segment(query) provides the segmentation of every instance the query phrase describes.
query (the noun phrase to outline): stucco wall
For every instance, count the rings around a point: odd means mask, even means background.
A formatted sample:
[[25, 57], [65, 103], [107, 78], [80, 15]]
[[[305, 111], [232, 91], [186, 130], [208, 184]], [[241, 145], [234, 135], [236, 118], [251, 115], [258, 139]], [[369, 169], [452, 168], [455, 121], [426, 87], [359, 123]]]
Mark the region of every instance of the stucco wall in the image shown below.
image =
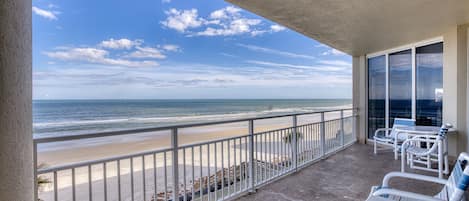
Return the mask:
[[31, 105], [32, 101], [31, 64], [31, 27], [31, 0], [2, 0], [0, 3], [0, 178], [1, 182], [0, 189], [0, 200], [9, 201], [29, 201], [33, 200], [33, 183], [32, 120]]
[[463, 26], [455, 26], [443, 34], [444, 42], [444, 52], [443, 56], [444, 62], [443, 85], [444, 90], [443, 105], [443, 121], [446, 123], [450, 123], [454, 125], [457, 131], [456, 135], [449, 135], [449, 154], [454, 156], [463, 151], [466, 151], [468, 142], [467, 133], [467, 119], [468, 113], [466, 112], [467, 98], [467, 58], [466, 54], [467, 48], [467, 28]]
[[366, 64], [366, 60], [365, 56], [358, 56], [353, 58], [353, 65], [352, 69], [353, 73], [353, 107], [358, 109], [358, 117], [356, 118], [355, 129], [355, 133], [357, 133], [357, 138], [360, 143], [365, 143], [367, 138], [366, 133], [367, 128], [366, 127], [367, 116], [366, 115], [367, 99], [366, 82], [367, 84]]

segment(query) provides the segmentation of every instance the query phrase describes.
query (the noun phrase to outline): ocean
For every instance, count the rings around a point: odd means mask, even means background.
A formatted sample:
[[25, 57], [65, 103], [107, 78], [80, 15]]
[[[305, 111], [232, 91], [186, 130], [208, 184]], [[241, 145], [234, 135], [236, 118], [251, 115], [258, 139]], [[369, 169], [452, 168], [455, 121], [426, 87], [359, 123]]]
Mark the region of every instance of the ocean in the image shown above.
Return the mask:
[[235, 100], [231, 99], [191, 100], [183, 100], [179, 99], [177, 100], [33, 100], [33, 131], [35, 136], [47, 136], [72, 135], [115, 130], [152, 127], [179, 124], [211, 121], [240, 118], [282, 114], [297, 112], [305, 112], [322, 110], [332, 108], [351, 106], [351, 99], [241, 99]]

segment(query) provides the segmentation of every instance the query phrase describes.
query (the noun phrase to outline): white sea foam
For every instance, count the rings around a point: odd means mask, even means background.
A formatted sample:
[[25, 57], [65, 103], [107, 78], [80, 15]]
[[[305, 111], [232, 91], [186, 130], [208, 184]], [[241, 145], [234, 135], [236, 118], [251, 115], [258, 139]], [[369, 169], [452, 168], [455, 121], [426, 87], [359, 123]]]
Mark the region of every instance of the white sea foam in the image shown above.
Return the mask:
[[203, 115], [193, 114], [187, 114], [183, 116], [161, 117], [134, 117], [128, 118], [106, 119], [84, 120], [63, 121], [53, 122], [45, 122], [35, 123], [32, 125], [36, 128], [61, 127], [68, 126], [90, 125], [105, 124], [134, 123], [169, 123], [190, 122], [203, 120], [204, 121], [210, 121], [224, 119], [231, 119], [247, 117], [263, 116], [263, 115], [287, 113], [296, 113], [316, 111], [323, 110], [329, 110], [349, 107], [349, 104], [344, 106], [326, 107], [309, 107], [287, 108], [282, 108], [276, 109], [251, 112], [228, 113], [224, 114], [207, 114]]

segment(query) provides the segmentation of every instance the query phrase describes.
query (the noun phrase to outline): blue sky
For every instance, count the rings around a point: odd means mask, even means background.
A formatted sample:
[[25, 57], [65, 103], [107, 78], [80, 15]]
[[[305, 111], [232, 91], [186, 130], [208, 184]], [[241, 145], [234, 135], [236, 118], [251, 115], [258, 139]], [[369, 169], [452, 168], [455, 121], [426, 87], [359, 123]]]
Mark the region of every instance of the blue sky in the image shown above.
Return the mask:
[[116, 99], [120, 98], [135, 99], [206, 98], [351, 98], [351, 57], [291, 30], [223, 1], [203, 0], [192, 1], [172, 0], [143, 0], [137, 1], [111, 0], [79, 0], [69, 1], [47, 0], [33, 0], [33, 99]]

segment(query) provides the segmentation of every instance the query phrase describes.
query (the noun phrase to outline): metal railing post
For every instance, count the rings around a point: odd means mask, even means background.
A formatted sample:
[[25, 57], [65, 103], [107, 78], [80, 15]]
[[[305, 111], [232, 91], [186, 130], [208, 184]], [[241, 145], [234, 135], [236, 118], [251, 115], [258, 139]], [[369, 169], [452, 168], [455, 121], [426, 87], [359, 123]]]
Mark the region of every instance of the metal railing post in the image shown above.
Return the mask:
[[344, 125], [344, 110], [341, 110], [340, 113], [341, 124], [340, 133], [341, 133], [340, 137], [340, 141], [342, 148], [345, 144], [344, 143], [345, 134]]
[[292, 135], [293, 155], [293, 159], [295, 171], [295, 173], [298, 169], [298, 144], [297, 127], [297, 116], [295, 115], [292, 116], [293, 128]]
[[357, 128], [358, 130], [356, 123], [357, 125], [357, 117], [358, 109], [356, 108], [352, 108], [352, 136], [354, 139], [355, 137], [354, 142], [358, 141], [357, 134], [356, 136], [357, 132]]
[[175, 201], [179, 200], [179, 175], [178, 170], [179, 172], [178, 163], [179, 163], [178, 158], [178, 132], [177, 128], [173, 128], [171, 131], [171, 138], [172, 156], [172, 169], [173, 173], [172, 194], [173, 201]]
[[254, 150], [254, 120], [249, 120], [248, 128], [249, 136], [249, 174], [250, 192], [254, 192], [256, 191], [255, 184], [255, 177]]
[[320, 129], [320, 139], [321, 145], [320, 149], [321, 153], [321, 157], [324, 157], [326, 152], [325, 147], [326, 149], [325, 145], [326, 147], [325, 138], [325, 123], [324, 112], [321, 112], [321, 116]]

